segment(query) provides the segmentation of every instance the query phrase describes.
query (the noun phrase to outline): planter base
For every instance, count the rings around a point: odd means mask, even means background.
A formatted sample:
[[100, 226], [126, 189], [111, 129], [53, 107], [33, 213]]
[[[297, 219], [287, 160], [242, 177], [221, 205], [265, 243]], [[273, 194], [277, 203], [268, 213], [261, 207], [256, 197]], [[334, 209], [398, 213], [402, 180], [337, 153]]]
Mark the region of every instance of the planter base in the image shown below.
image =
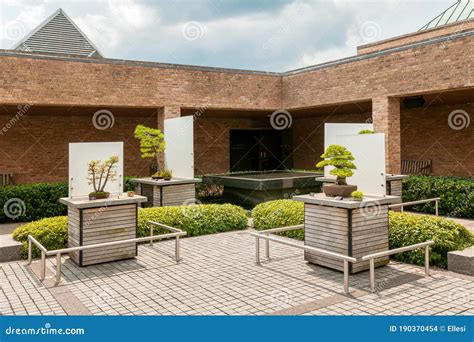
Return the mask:
[[350, 197], [350, 196], [352, 192], [357, 190], [357, 186], [353, 185], [343, 185], [331, 184], [327, 184], [323, 186], [323, 191], [326, 196], [331, 197]]

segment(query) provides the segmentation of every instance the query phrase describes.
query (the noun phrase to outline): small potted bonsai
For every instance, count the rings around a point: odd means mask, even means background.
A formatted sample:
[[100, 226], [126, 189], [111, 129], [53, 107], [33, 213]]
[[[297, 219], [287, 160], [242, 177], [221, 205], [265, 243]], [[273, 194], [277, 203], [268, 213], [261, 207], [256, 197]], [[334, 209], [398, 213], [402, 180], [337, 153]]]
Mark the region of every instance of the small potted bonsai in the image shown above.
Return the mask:
[[361, 191], [354, 191], [351, 193], [351, 197], [356, 201], [362, 201], [364, 196], [363, 192]]
[[88, 167], [88, 177], [89, 185], [93, 185], [94, 192], [89, 193], [89, 200], [103, 199], [109, 197], [109, 193], [104, 190], [106, 186], [108, 181], [111, 181], [115, 179], [117, 174], [115, 169], [118, 163], [119, 159], [117, 156], [113, 156], [104, 162], [97, 160], [93, 160], [89, 162]]
[[316, 164], [316, 167], [333, 166], [334, 168], [329, 173], [337, 177], [335, 184], [323, 185], [323, 192], [330, 197], [349, 197], [351, 193], [357, 190], [357, 186], [353, 185], [348, 185], [346, 181], [346, 177], [350, 177], [354, 174], [352, 170], [356, 169], [356, 165], [352, 162], [354, 158], [351, 152], [347, 150], [344, 146], [336, 145], [330, 145], [321, 156], [321, 158], [325, 159]]
[[[147, 127], [143, 125], [137, 125], [134, 132], [134, 136], [139, 140], [140, 146], [141, 157], [144, 159], [151, 159], [155, 158], [157, 171], [151, 175], [153, 179], [159, 179], [163, 178], [160, 172], [161, 168], [161, 153], [165, 150], [166, 144], [164, 138], [164, 134], [158, 129]], [[154, 169], [151, 166], [150, 169]]]
[[164, 180], [167, 181], [171, 180], [172, 176], [172, 172], [173, 171], [166, 169], [162, 171], [161, 174]]

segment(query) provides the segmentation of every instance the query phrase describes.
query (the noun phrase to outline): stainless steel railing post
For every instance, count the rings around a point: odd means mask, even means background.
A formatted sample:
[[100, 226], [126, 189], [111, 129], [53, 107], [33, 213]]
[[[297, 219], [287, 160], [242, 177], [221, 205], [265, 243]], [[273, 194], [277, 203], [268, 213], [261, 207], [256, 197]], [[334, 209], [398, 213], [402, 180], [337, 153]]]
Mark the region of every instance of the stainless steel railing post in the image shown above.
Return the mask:
[[62, 254], [58, 253], [56, 255], [56, 283], [60, 283], [61, 279], [61, 265], [62, 267], [61, 260], [61, 255]]
[[[153, 236], [153, 225], [150, 224], [150, 236]], [[149, 243], [152, 248], [153, 245], [153, 240], [150, 240]]]
[[372, 258], [370, 260], [370, 283], [371, 291], [374, 292], [375, 290], [375, 260], [376, 259]]
[[32, 242], [30, 238], [28, 238], [28, 265], [31, 265], [32, 261]]
[[[265, 241], [265, 256], [268, 260], [270, 257], [270, 242], [267, 238]], [[268, 234], [267, 235], [268, 237]]]
[[349, 264], [348, 260], [344, 260], [344, 291], [346, 294], [349, 293]]
[[175, 259], [177, 262], [180, 261], [180, 240], [179, 236], [176, 236], [175, 241]]
[[45, 279], [46, 267], [46, 252], [42, 250], [41, 253], [41, 257], [40, 274], [40, 280], [44, 280]]
[[425, 271], [425, 275], [428, 276], [430, 275], [430, 270], [429, 249], [429, 245], [428, 245], [426, 246], [425, 247], [425, 251], [424, 255], [425, 259], [424, 261]]

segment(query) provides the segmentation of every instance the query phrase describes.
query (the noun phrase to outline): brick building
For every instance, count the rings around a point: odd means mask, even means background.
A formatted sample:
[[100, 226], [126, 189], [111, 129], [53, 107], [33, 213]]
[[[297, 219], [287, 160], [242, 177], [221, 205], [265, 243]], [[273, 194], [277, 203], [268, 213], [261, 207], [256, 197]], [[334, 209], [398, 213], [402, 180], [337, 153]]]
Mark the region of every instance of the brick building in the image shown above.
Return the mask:
[[[469, 123], [474, 115], [474, 19], [468, 19], [359, 47], [356, 56], [287, 72], [277, 73], [119, 60], [104, 58], [91, 42], [85, 41], [80, 53], [70, 50], [58, 52], [45, 49], [38, 43], [35, 49], [28, 49], [28, 41], [21, 41], [17, 50], [0, 50], [0, 172], [12, 172], [16, 183], [64, 180], [67, 176], [68, 143], [86, 141], [125, 141], [125, 174], [130, 175], [147, 175], [149, 163], [141, 159], [133, 130], [138, 123], [161, 128], [165, 118], [194, 115], [194, 152], [196, 173], [200, 174], [249, 169], [313, 168], [323, 150], [323, 130], [325, 122], [373, 122], [376, 131], [386, 133], [388, 172], [400, 172], [401, 159], [433, 160], [433, 174], [473, 176], [474, 170], [474, 123]], [[285, 109], [291, 116], [291, 126], [281, 131], [271, 126], [271, 113]], [[94, 121], [94, 114], [104, 109], [113, 114], [112, 121], [102, 127]], [[33, 46], [38, 34], [27, 37]]]

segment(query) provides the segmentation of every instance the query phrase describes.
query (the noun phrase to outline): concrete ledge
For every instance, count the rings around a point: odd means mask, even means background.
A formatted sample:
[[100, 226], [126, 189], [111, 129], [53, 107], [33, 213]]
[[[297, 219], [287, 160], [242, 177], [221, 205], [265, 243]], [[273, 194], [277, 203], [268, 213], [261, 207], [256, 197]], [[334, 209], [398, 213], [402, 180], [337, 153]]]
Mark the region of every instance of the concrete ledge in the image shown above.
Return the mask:
[[474, 276], [474, 246], [468, 248], [461, 251], [454, 251], [448, 253], [448, 270], [454, 272], [472, 276]]
[[22, 246], [22, 243], [14, 240], [10, 234], [0, 235], [0, 262], [5, 262], [19, 260], [21, 259], [20, 254], [20, 250]]

